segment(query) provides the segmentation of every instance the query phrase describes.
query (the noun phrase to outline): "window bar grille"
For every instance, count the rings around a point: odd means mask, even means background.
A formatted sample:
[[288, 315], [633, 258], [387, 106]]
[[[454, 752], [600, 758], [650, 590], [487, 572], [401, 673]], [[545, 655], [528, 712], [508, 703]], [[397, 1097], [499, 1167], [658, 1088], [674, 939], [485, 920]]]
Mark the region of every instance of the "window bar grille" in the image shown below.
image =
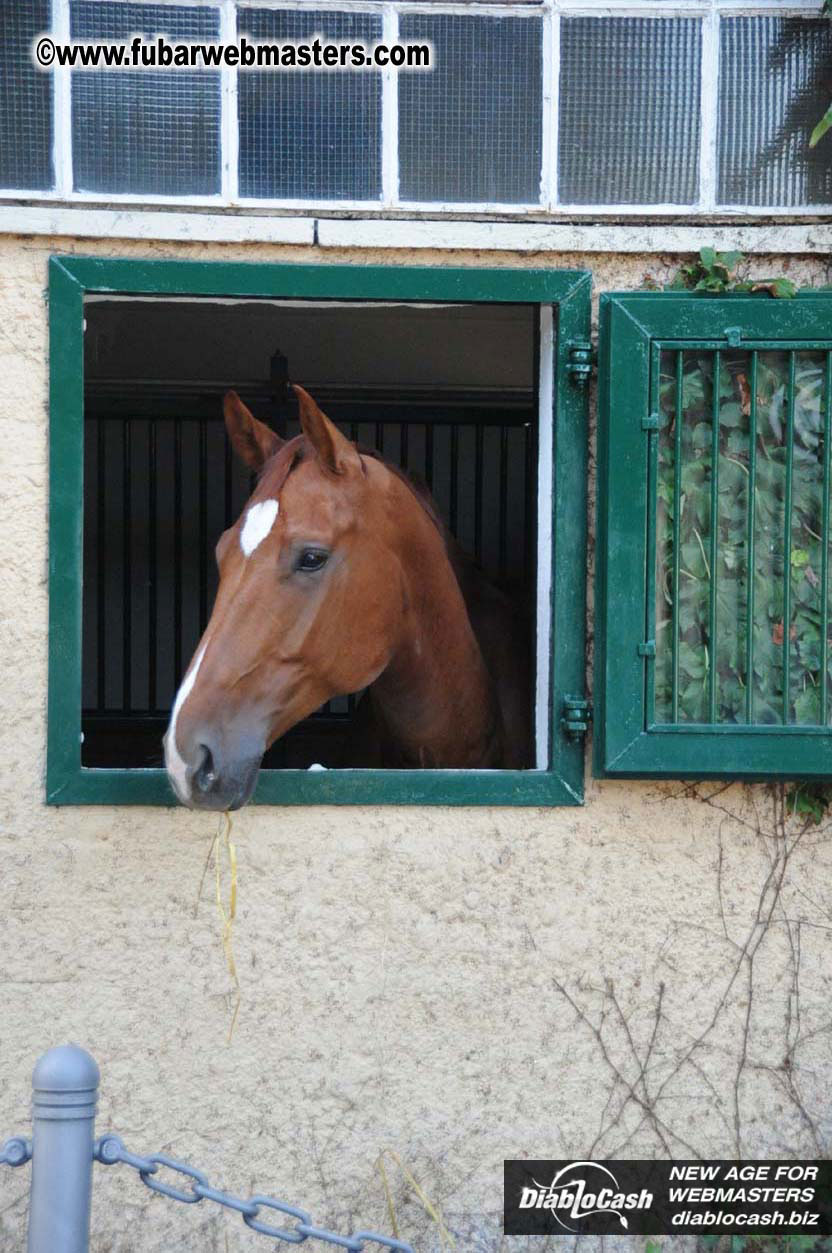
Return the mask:
[[449, 497], [449, 525], [451, 533], [456, 537], [458, 524], [458, 427], [454, 423], [451, 427], [451, 455]]
[[97, 684], [99, 709], [106, 708], [106, 639], [105, 616], [102, 608], [106, 602], [106, 577], [108, 553], [106, 515], [106, 477], [105, 473], [106, 461], [106, 424], [100, 417], [97, 422], [97, 603]]
[[746, 685], [745, 703], [746, 723], [753, 724], [754, 710], [754, 666], [755, 578], [756, 476], [758, 401], [757, 396], [758, 352], [754, 349], [751, 354], [750, 384], [749, 443], [749, 477], [748, 481], [746, 561]]
[[157, 579], [158, 573], [157, 550], [157, 447], [155, 423], [151, 419], [148, 423], [148, 598], [148, 694], [147, 707], [150, 713], [156, 711], [157, 667]]
[[[656, 597], [658, 466], [658, 430], [648, 430], [647, 451], [647, 517], [648, 521], [646, 541], [646, 598], [644, 620], [644, 642], [656, 639]], [[652, 348], [652, 367], [650, 372], [649, 403], [648, 414], [658, 414], [659, 404], [661, 350], [657, 343]], [[644, 710], [647, 719], [655, 718], [655, 667], [646, 655], [645, 676], [646, 686]]]
[[720, 413], [719, 409], [722, 356], [720, 350], [715, 350], [713, 360], [711, 457], [710, 505], [710, 545], [708, 659], [708, 689], [709, 723], [716, 724], [717, 688], [717, 572], [719, 525], [719, 447]]
[[223, 510], [224, 526], [227, 530], [233, 521], [232, 514], [232, 458], [230, 438], [225, 438], [224, 443], [224, 501]]
[[474, 503], [474, 541], [475, 557], [478, 562], [482, 562], [482, 515], [483, 497], [482, 486], [483, 464], [483, 425], [477, 424], [475, 431], [475, 480]]
[[821, 600], [821, 692], [820, 696], [821, 724], [826, 727], [828, 720], [828, 565], [830, 493], [830, 435], [832, 435], [832, 351], [827, 351], [825, 359], [824, 454], [822, 511]]
[[506, 426], [501, 426], [500, 431], [499, 503], [499, 568], [501, 578], [505, 578], [507, 571], [507, 519], [508, 497], [508, 432]]
[[784, 497], [783, 594], [783, 686], [782, 701], [784, 726], [790, 722], [790, 674], [791, 588], [791, 545], [793, 469], [796, 354], [793, 349], [789, 354], [786, 421], [787, 425]]
[[124, 710], [129, 711], [132, 706], [132, 590], [133, 586], [132, 569], [132, 489], [131, 440], [132, 424], [130, 418], [126, 416], [122, 428], [123, 495], [122, 544], [123, 584], [122, 588], [123, 614], [123, 694], [122, 701]]
[[205, 419], [201, 419], [198, 424], [199, 458], [199, 537], [200, 553], [204, 555], [199, 564], [199, 631], [201, 635], [207, 625], [208, 615], [208, 568], [207, 561], [208, 539], [207, 510], [207, 428]]
[[[525, 570], [529, 572], [534, 571], [537, 548], [537, 542], [536, 521], [533, 500], [527, 496], [524, 501], [524, 509], [523, 516], [525, 540]], [[526, 423], [523, 428], [524, 438], [524, 465], [525, 469], [524, 478], [525, 483], [530, 485], [534, 483], [537, 460], [537, 443], [530, 423]]]
[[174, 685], [181, 681], [182, 675], [182, 569], [183, 563], [182, 540], [182, 435], [181, 422], [177, 418], [174, 422]]
[[677, 723], [679, 719], [679, 685], [680, 583], [681, 556], [680, 552], [681, 532], [682, 460], [682, 436], [684, 423], [683, 400], [683, 383], [684, 355], [682, 350], [677, 350], [675, 356], [675, 407], [674, 462], [673, 527], [672, 609], [671, 618], [672, 642], [672, 723]]

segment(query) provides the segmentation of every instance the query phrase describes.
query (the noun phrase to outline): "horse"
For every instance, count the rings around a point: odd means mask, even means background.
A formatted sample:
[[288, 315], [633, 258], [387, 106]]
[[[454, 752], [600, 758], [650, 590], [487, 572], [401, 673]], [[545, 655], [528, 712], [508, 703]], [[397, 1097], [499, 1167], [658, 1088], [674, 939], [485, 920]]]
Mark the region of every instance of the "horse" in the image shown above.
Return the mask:
[[222, 534], [215, 548], [220, 580], [211, 616], [175, 697], [164, 742], [166, 769], [177, 798], [192, 809], [238, 809], [251, 798], [265, 749], [331, 698], [367, 690], [358, 707], [362, 728], [354, 738], [364, 759], [350, 763], [402, 768], [518, 769], [531, 764], [529, 632], [513, 600], [493, 585], [447, 533], [429, 493], [380, 456], [349, 441], [303, 388], [296, 386], [301, 434], [286, 440], [253, 416], [233, 390], [223, 398], [226, 429], [234, 452], [259, 478], [239, 519]]

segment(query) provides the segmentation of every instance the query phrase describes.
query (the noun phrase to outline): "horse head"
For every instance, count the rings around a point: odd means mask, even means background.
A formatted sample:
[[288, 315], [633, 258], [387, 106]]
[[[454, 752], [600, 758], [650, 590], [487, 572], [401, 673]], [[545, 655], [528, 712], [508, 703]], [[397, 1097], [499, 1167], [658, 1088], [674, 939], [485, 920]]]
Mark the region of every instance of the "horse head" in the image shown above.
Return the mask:
[[223, 534], [215, 547], [220, 579], [212, 614], [176, 696], [164, 743], [166, 768], [177, 795], [184, 804], [205, 809], [239, 808], [251, 797], [263, 753], [277, 738], [334, 696], [356, 692], [372, 683], [389, 663], [402, 610], [401, 561], [389, 538], [395, 515], [395, 478], [380, 461], [360, 455], [303, 389], [297, 387], [302, 434], [285, 442], [250, 413], [233, 391], [224, 398], [225, 425], [236, 454], [259, 475], [257, 486], [236, 523]]

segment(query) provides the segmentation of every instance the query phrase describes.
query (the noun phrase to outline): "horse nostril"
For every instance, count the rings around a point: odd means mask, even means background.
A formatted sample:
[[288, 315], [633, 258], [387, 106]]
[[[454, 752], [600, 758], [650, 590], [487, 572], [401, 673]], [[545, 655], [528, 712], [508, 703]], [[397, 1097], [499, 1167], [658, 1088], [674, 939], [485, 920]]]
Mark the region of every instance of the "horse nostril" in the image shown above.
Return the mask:
[[194, 782], [201, 792], [210, 792], [216, 784], [217, 776], [211, 751], [207, 746], [202, 745], [203, 757], [194, 774]]

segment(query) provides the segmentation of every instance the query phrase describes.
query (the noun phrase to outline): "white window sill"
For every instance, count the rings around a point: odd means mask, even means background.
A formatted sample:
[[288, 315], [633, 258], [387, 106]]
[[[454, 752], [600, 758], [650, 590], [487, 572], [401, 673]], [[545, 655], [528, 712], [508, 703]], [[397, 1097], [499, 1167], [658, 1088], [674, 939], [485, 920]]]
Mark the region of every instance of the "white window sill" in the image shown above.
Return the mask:
[[832, 224], [823, 220], [801, 224], [784, 222], [714, 224], [692, 217], [682, 224], [632, 224], [606, 221], [573, 223], [463, 220], [388, 219], [371, 216], [345, 218], [185, 211], [181, 209], [103, 208], [0, 204], [0, 234], [84, 238], [199, 242], [317, 244], [325, 248], [434, 249], [569, 253], [690, 253], [707, 244], [721, 250], [739, 250], [745, 253], [828, 253], [832, 248]]

